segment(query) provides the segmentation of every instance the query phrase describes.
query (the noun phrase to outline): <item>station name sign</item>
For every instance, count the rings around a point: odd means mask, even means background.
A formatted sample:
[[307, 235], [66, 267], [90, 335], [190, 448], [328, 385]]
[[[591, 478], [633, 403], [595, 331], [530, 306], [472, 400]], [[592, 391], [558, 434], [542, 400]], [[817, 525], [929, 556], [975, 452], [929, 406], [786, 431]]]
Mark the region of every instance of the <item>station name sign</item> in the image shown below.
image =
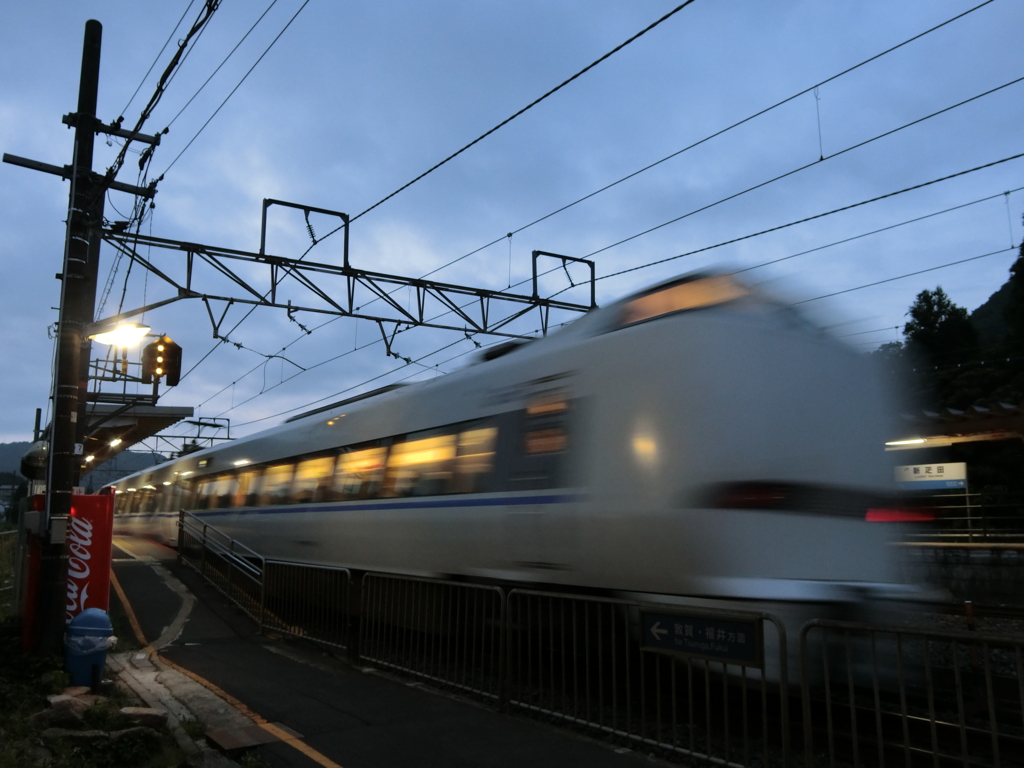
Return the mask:
[[640, 647], [644, 650], [677, 654], [757, 668], [763, 667], [762, 619], [739, 615], [714, 614], [641, 612], [642, 635]]
[[905, 465], [895, 467], [895, 480], [905, 488], [930, 489], [952, 489], [967, 488], [967, 466], [965, 462], [954, 463], [915, 465]]

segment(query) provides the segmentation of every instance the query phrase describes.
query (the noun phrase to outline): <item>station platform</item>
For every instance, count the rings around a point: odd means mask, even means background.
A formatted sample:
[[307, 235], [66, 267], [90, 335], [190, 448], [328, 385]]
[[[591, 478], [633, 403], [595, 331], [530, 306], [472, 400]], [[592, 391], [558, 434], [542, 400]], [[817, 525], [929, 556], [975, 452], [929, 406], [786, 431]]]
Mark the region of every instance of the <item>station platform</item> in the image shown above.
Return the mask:
[[614, 747], [532, 721], [493, 710], [372, 669], [357, 668], [309, 643], [258, 634], [255, 624], [192, 571], [177, 562], [174, 550], [147, 539], [115, 537], [113, 569], [119, 589], [148, 644], [146, 649], [119, 661], [137, 681], [161, 681], [179, 705], [203, 724], [212, 740], [227, 748], [249, 744], [269, 766], [367, 768], [492, 766], [498, 768], [586, 766], [596, 768], [628, 768], [663, 763], [649, 756]]

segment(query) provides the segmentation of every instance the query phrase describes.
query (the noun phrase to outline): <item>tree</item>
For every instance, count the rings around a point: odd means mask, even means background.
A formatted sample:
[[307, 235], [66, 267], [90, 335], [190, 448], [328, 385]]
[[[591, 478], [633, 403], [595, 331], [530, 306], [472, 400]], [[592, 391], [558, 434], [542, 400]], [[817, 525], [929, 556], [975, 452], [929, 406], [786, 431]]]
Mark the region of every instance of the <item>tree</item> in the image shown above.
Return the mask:
[[1007, 326], [1007, 340], [1014, 355], [1020, 355], [1024, 349], [1024, 241], [1022, 241], [1018, 258], [1010, 268], [1010, 278], [1008, 282], [1010, 286], [1010, 292], [1009, 301], [1006, 307], [1004, 316]]
[[908, 313], [911, 318], [904, 326], [904, 335], [910, 348], [915, 349], [934, 366], [957, 364], [973, 359], [977, 350], [978, 342], [977, 332], [970, 322], [967, 310], [954, 304], [940, 286], [933, 291], [925, 290], [918, 294]]

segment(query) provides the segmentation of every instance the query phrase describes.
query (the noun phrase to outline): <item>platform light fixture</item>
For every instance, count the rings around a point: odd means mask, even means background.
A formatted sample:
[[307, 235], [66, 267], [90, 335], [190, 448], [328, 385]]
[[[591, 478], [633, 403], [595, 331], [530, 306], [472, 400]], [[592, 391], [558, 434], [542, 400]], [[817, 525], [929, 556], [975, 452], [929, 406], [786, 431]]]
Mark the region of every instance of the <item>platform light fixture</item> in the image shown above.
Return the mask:
[[888, 446], [898, 446], [907, 445], [922, 444], [928, 441], [924, 438], [916, 438], [914, 439], [910, 439], [886, 442], [885, 445]]
[[120, 438], [115, 438], [109, 442], [109, 446], [111, 447], [115, 447], [121, 444], [124, 441]]
[[150, 332], [151, 327], [134, 323], [121, 323], [111, 329], [88, 335], [90, 339], [102, 344], [118, 347], [127, 347], [139, 343]]

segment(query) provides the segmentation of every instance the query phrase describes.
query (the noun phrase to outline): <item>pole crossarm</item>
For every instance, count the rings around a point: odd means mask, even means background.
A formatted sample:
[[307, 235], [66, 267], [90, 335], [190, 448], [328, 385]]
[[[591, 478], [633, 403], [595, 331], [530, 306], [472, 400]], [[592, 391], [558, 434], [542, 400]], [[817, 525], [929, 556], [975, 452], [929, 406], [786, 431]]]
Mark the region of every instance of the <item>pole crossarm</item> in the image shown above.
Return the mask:
[[[594, 307], [593, 268], [591, 264], [591, 302], [586, 304], [539, 296], [535, 277], [532, 296], [357, 269], [348, 264], [337, 265], [193, 243], [128, 232], [114, 228], [101, 231], [104, 240], [175, 289], [176, 296], [99, 321], [95, 325], [108, 325], [182, 299], [195, 298], [206, 302], [217, 339], [224, 316], [215, 322], [210, 302], [279, 308], [292, 313], [302, 311], [316, 314], [349, 317], [409, 327], [417, 326], [514, 338], [527, 338], [522, 334], [504, 330], [512, 322], [535, 309], [540, 311], [542, 332], [546, 333], [551, 310], [585, 313]], [[241, 295], [231, 296], [197, 290], [195, 286], [194, 267], [202, 262], [241, 289]], [[142, 247], [185, 253], [185, 277], [179, 281], [137, 252]], [[299, 303], [279, 297], [282, 284], [289, 277], [296, 286], [319, 300], [321, 305]], [[266, 267], [268, 278], [265, 289], [246, 276], [253, 270], [235, 268], [239, 264]], [[317, 283], [318, 278], [343, 279], [342, 297]], [[426, 316], [431, 305], [457, 317], [456, 323]], [[402, 287], [411, 290], [408, 306], [393, 294]], [[386, 308], [385, 313], [367, 312], [363, 307], [373, 301]]]
[[[67, 181], [75, 175], [75, 169], [70, 165], [58, 166], [10, 154], [4, 153], [2, 159], [6, 163], [59, 176]], [[102, 175], [90, 171], [89, 178], [95, 184], [100, 184], [110, 189], [140, 196], [147, 199], [154, 197], [156, 193], [155, 182], [146, 188], [105, 179]]]

